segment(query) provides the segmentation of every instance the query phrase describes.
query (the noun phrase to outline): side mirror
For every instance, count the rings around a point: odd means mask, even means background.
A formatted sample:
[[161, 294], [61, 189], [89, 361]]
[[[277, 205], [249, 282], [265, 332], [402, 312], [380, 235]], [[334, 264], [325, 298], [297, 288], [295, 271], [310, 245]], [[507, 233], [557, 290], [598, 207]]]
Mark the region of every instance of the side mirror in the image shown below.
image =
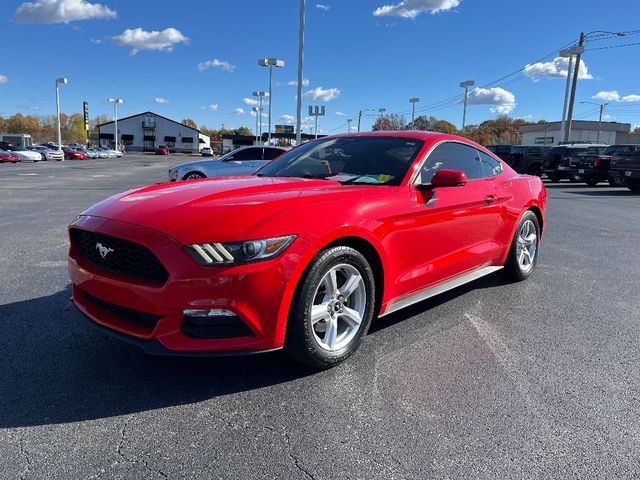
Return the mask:
[[430, 184], [424, 186], [426, 187], [430, 186], [431, 188], [444, 187], [449, 187], [464, 186], [468, 182], [466, 175], [463, 171], [442, 169], [436, 172], [432, 178]]

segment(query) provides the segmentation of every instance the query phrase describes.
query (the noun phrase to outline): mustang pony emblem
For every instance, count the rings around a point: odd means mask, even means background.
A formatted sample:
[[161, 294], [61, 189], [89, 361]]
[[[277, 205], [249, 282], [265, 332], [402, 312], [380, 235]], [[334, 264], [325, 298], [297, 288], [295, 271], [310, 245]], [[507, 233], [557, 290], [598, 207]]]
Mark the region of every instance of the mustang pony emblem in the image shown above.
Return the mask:
[[114, 251], [114, 250], [105, 246], [100, 243], [96, 243], [96, 248], [98, 251], [102, 259], [105, 259], [106, 257], [109, 253]]

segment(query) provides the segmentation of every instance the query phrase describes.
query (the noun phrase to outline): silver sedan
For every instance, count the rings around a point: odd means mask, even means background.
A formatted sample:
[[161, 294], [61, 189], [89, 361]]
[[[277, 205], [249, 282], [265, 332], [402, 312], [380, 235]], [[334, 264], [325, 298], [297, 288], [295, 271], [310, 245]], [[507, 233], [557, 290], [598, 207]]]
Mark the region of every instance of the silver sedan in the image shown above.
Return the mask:
[[217, 158], [209, 160], [202, 160], [184, 163], [172, 166], [169, 171], [169, 181], [190, 180], [213, 177], [230, 176], [251, 175], [258, 169], [283, 153], [287, 151], [285, 148], [277, 147], [272, 147], [252, 146], [250, 147], [242, 147]]

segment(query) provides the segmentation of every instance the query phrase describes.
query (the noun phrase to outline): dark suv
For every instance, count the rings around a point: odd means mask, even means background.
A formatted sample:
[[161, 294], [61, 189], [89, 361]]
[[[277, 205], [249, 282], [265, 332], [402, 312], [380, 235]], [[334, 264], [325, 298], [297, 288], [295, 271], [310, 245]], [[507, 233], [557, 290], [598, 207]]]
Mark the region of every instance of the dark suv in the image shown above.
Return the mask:
[[626, 186], [635, 193], [640, 193], [640, 145], [627, 145], [623, 151], [616, 152], [612, 157], [609, 171], [610, 181], [614, 184], [619, 185], [621, 184]]
[[560, 145], [552, 148], [544, 154], [543, 163], [543, 171], [552, 182], [557, 182], [564, 178], [574, 181], [574, 176], [571, 170], [570, 161], [570, 157], [584, 153], [590, 148], [597, 147], [607, 147], [607, 145], [581, 144], [570, 144], [566, 145]]
[[545, 146], [512, 146], [510, 154], [506, 160], [509, 165], [518, 173], [542, 176], [543, 171], [542, 167], [544, 155], [551, 149], [551, 147]]
[[508, 162], [509, 155], [511, 154], [512, 145], [487, 145], [486, 148], [495, 154], [499, 157], [506, 162]]

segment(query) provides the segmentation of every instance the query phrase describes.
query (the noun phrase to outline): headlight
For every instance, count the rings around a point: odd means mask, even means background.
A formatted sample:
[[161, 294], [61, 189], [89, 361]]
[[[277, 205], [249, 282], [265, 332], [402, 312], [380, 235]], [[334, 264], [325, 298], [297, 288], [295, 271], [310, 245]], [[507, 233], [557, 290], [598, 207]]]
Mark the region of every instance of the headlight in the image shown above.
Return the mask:
[[286, 249], [293, 241], [297, 237], [294, 235], [290, 235], [259, 240], [255, 240], [242, 242], [194, 244], [186, 247], [187, 252], [201, 265], [206, 266], [237, 265], [266, 260], [276, 257]]

